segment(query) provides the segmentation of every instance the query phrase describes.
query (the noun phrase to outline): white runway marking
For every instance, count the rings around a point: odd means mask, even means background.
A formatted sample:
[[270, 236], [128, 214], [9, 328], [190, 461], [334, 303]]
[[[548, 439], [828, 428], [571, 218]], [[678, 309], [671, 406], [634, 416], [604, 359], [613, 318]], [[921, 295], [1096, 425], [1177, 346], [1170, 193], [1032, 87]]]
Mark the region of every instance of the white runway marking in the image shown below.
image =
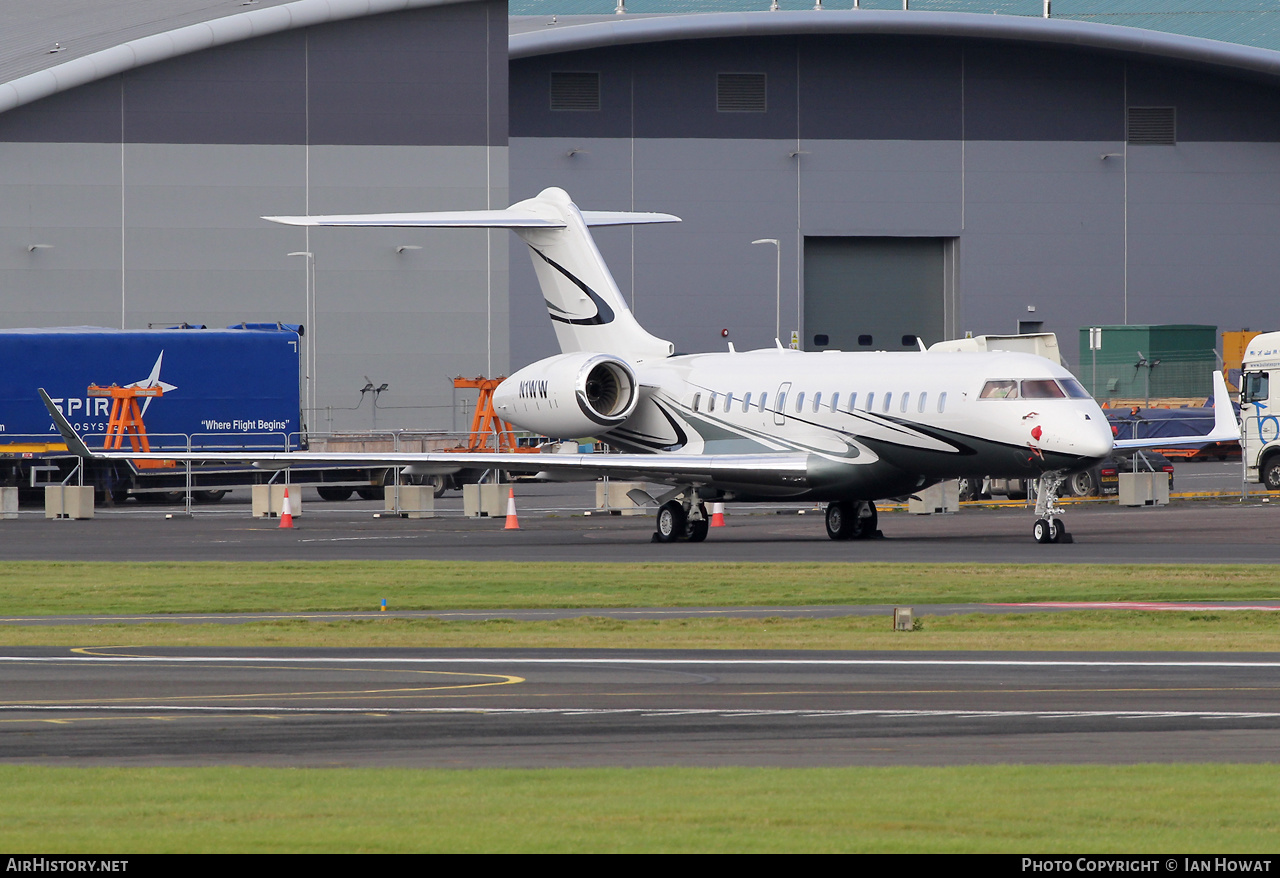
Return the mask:
[[1280, 712], [1188, 711], [1072, 711], [1059, 713], [1040, 711], [883, 710], [744, 709], [563, 708], [438, 707], [309, 707], [275, 706], [237, 707], [233, 706], [113, 705], [0, 705], [0, 713], [32, 713], [105, 712], [139, 714], [232, 714], [257, 716], [338, 714], [353, 715], [463, 715], [506, 716], [529, 715], [569, 717], [626, 715], [653, 718], [697, 717], [731, 719], [766, 717], [828, 718], [845, 717], [867, 717], [887, 719], [949, 718], [954, 719], [1001, 719], [1024, 718], [1062, 719], [1280, 719]]
[[1067, 609], [1107, 609], [1161, 611], [1280, 611], [1280, 604], [1213, 603], [1165, 602], [1118, 602], [1035, 602], [995, 604], [992, 606], [1011, 607]]
[[61, 663], [72, 662], [95, 663], [261, 663], [322, 664], [551, 665], [658, 666], [663, 667], [721, 665], [725, 666], [912, 667], [1021, 667], [1034, 668], [1057, 667], [1232, 668], [1280, 669], [1280, 661], [1179, 660], [969, 659], [849, 659], [701, 658], [598, 658], [576, 657], [553, 658], [517, 657], [329, 657], [70, 655], [66, 656], [0, 656], [0, 663]]

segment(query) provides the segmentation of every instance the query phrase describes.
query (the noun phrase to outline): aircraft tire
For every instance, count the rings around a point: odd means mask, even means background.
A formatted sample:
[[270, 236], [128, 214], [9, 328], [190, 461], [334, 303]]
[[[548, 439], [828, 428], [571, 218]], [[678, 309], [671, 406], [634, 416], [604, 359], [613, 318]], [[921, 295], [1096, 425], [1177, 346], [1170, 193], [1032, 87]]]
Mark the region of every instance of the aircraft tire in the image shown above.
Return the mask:
[[846, 501], [830, 502], [827, 508], [825, 517], [826, 531], [831, 540], [845, 540], [853, 538], [857, 535], [859, 519], [856, 504]]
[[693, 542], [700, 542], [705, 541], [709, 532], [710, 522], [706, 515], [705, 508], [703, 508], [703, 515], [702, 519], [698, 521], [688, 520], [686, 524], [684, 539]]
[[1053, 542], [1054, 533], [1054, 529], [1051, 522], [1045, 519], [1038, 519], [1033, 526], [1033, 535], [1036, 542], [1044, 544]]
[[[873, 539], [879, 534], [878, 525], [878, 514], [873, 501], [862, 501], [855, 505], [857, 526], [855, 530], [854, 538], [861, 539]], [[859, 507], [864, 503], [870, 514], [866, 516], [862, 515]]]
[[669, 543], [677, 541], [685, 536], [687, 521], [687, 517], [682, 505], [676, 501], [670, 501], [659, 508], [656, 517], [656, 530], [655, 535], [658, 542]]

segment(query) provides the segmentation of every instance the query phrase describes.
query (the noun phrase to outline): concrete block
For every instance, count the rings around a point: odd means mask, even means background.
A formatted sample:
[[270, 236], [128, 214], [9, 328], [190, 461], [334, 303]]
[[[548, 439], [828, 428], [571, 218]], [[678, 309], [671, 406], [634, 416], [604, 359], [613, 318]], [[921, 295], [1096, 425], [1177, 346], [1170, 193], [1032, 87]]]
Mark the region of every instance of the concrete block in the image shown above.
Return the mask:
[[496, 484], [468, 484], [463, 486], [464, 515], [468, 517], [505, 517], [505, 502], [510, 486]]
[[14, 519], [18, 518], [18, 488], [14, 487], [2, 487], [0, 490], [0, 518], [5, 519]]
[[385, 486], [384, 508], [387, 513], [398, 514], [411, 519], [430, 518], [434, 517], [434, 488], [429, 485], [411, 485]]
[[94, 517], [94, 488], [89, 487], [53, 485], [45, 487], [45, 518], [50, 519], [89, 519]]
[[639, 506], [628, 496], [628, 492], [634, 489], [645, 490], [645, 484], [641, 482], [610, 480], [596, 482], [596, 510], [620, 511], [621, 515], [630, 516], [647, 514], [648, 510], [644, 507]]
[[934, 485], [921, 491], [916, 492], [909, 500], [908, 511], [913, 514], [926, 514], [953, 513], [959, 511], [959, 480], [948, 480]]
[[[271, 517], [278, 517], [283, 509], [283, 501], [286, 485], [272, 484], [270, 485], [254, 485], [251, 489], [251, 498], [252, 514], [254, 518]], [[302, 514], [301, 487], [289, 485], [289, 494], [291, 515], [296, 517]]]
[[1169, 501], [1169, 476], [1163, 472], [1155, 473], [1151, 472], [1125, 473], [1118, 474], [1118, 503], [1123, 506], [1154, 506], [1167, 505]]

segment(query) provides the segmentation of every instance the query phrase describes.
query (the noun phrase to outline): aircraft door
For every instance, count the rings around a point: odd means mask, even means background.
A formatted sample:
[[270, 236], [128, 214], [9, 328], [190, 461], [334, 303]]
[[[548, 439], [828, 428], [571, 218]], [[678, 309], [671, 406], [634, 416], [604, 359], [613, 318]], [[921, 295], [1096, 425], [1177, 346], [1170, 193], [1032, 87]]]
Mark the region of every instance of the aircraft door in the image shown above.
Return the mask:
[[780, 426], [785, 424], [785, 407], [791, 386], [791, 382], [783, 382], [779, 387], [775, 395], [773, 408], [774, 418], [774, 424]]

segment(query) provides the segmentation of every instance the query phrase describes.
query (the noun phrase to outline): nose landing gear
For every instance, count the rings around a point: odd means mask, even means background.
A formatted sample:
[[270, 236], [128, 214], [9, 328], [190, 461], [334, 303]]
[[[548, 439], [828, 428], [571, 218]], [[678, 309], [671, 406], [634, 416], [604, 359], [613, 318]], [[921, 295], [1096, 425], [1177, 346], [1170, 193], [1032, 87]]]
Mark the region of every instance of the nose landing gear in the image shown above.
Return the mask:
[[1037, 543], [1072, 543], [1073, 539], [1060, 517], [1064, 512], [1058, 504], [1058, 493], [1065, 480], [1065, 476], [1060, 470], [1042, 473], [1038, 481], [1036, 511], [1038, 518], [1033, 527], [1033, 536]]

